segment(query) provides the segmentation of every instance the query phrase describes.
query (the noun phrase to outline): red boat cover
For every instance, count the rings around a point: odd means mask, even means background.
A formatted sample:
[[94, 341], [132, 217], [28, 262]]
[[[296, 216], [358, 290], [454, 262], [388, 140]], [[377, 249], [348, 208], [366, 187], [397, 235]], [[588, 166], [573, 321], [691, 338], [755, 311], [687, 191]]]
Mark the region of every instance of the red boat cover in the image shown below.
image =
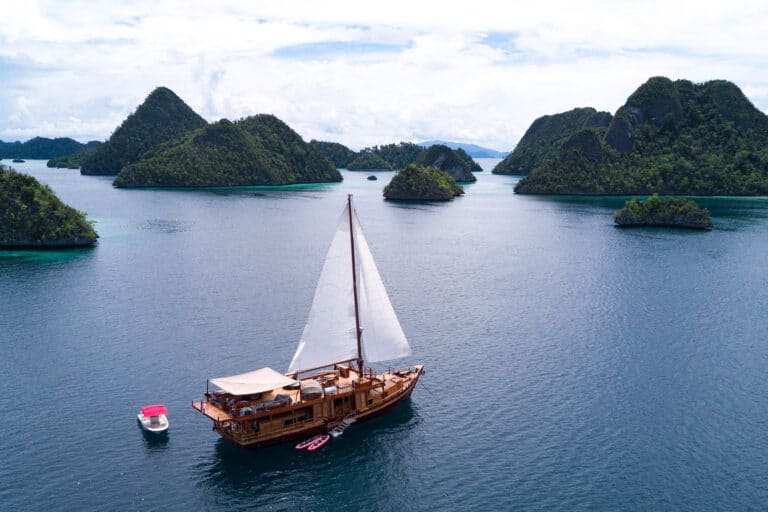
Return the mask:
[[167, 408], [163, 405], [151, 405], [145, 406], [140, 409], [142, 414], [146, 417], [157, 416], [163, 414], [167, 414]]

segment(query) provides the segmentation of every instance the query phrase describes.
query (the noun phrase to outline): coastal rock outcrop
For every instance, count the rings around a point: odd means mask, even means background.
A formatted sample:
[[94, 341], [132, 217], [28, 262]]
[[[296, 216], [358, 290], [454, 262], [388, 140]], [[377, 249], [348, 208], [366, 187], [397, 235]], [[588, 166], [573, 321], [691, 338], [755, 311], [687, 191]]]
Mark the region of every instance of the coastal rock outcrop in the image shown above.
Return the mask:
[[708, 209], [700, 208], [694, 201], [677, 198], [659, 198], [658, 195], [654, 195], [645, 200], [628, 200], [623, 207], [615, 212], [614, 221], [617, 226], [626, 227], [657, 226], [707, 230], [712, 228], [712, 221]]

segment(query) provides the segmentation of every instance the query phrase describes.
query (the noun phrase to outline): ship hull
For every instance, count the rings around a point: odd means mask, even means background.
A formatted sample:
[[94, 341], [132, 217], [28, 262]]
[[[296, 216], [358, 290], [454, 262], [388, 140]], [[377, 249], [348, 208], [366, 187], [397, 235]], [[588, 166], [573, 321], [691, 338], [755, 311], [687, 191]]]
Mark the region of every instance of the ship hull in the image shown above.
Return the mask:
[[[213, 411], [205, 401], [191, 403], [194, 409], [214, 420], [213, 430], [234, 445], [247, 449], [256, 449], [279, 444], [301, 441], [318, 434], [327, 433], [343, 419], [353, 419], [359, 423], [382, 415], [392, 410], [411, 396], [416, 384], [423, 373], [423, 365], [417, 365], [399, 382], [401, 386], [396, 389], [390, 388], [391, 392], [385, 397], [377, 399], [377, 387], [373, 386], [365, 391], [357, 390], [347, 395], [347, 398], [355, 398], [368, 406], [341, 414], [331, 408], [332, 404], [346, 398], [343, 394], [329, 396], [309, 402], [298, 402], [285, 410], [293, 411], [313, 407], [321, 411], [333, 410], [331, 414], [318, 414], [311, 420], [300, 426], [262, 435], [255, 433], [248, 433], [256, 422], [275, 422], [274, 417], [287, 418], [288, 411], [278, 410], [269, 416], [265, 414], [254, 418], [248, 417], [242, 419], [231, 416], [221, 416], [218, 411]], [[376, 377], [386, 382], [386, 373]], [[405, 372], [398, 372], [399, 376]]]
[[[245, 449], [254, 450], [286, 443], [291, 443], [305, 440], [319, 434], [323, 434], [327, 432], [327, 425], [320, 426], [304, 430], [283, 436], [277, 439], [246, 445], [241, 445], [237, 442], [233, 443]], [[362, 422], [379, 417], [391, 411], [411, 397], [412, 389], [408, 394], [401, 397], [377, 411], [363, 415], [354, 417], [357, 422]], [[234, 442], [232, 439], [227, 440]]]

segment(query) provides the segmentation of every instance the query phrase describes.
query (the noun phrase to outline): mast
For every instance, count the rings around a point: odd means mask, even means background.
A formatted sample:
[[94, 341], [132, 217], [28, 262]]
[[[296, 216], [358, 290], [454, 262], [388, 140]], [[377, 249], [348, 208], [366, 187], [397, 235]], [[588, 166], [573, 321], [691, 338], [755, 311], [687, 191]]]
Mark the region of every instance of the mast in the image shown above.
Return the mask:
[[360, 377], [363, 375], [363, 362], [361, 344], [361, 333], [359, 315], [358, 297], [357, 288], [357, 277], [355, 257], [355, 253], [354, 230], [352, 216], [352, 206], [351, 202], [352, 194], [348, 194], [348, 206], [350, 237], [350, 244], [352, 265], [353, 281], [353, 291], [356, 329], [357, 349], [358, 356], [357, 360]]

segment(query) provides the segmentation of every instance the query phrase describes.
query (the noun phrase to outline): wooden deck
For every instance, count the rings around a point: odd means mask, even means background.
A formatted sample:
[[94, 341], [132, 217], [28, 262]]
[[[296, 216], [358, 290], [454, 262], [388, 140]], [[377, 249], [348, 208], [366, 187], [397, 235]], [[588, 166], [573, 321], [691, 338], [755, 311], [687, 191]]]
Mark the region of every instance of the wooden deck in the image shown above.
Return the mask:
[[280, 388], [254, 396], [236, 396], [219, 391], [206, 393], [206, 399], [192, 402], [192, 407], [212, 420], [216, 431], [225, 438], [240, 446], [258, 446], [287, 440], [324, 430], [347, 415], [361, 419], [373, 416], [389, 409], [411, 393], [423, 370], [422, 365], [400, 371], [391, 370], [375, 375], [367, 373], [360, 377], [358, 371], [351, 368], [322, 372], [302, 378], [301, 381], [317, 381], [323, 390], [319, 397], [302, 399], [300, 389], [288, 389]]
[[[292, 389], [279, 388], [261, 394], [257, 397], [237, 396], [219, 392], [210, 392], [204, 401], [192, 401], [193, 408], [216, 421], [231, 421], [243, 417], [238, 413], [245, 408], [251, 408], [256, 415], [273, 410], [294, 406], [310, 404], [320, 399], [302, 400], [300, 389]], [[315, 380], [324, 388], [322, 398], [347, 395], [355, 388], [365, 387], [369, 384], [380, 383], [378, 376], [371, 379], [366, 376], [359, 378], [357, 370], [348, 369], [346, 378], [338, 371], [330, 371], [308, 376], [300, 380], [303, 381]], [[277, 404], [279, 395], [290, 399]], [[328, 391], [335, 387], [335, 391]]]

